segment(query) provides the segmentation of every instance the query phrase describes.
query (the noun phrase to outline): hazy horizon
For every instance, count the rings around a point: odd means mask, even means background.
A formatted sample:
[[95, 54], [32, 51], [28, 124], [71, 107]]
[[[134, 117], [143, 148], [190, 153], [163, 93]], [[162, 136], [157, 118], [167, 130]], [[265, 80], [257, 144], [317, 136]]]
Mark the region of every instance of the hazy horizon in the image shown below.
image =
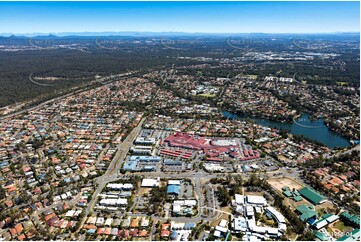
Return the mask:
[[360, 2], [262, 2], [256, 1], [254, 2], [0, 2], [0, 33], [28, 34], [37, 33], [48, 33], [125, 32], [173, 32], [215, 34], [220, 33], [224, 34], [243, 33], [272, 33], [285, 34], [290, 33], [297, 34], [310, 33], [360, 32]]
[[240, 35], [319, 35], [334, 35], [341, 34], [339, 35], [345, 34], [358, 35], [361, 33], [356, 31], [352, 32], [343, 32], [339, 31], [335, 32], [324, 32], [306, 33], [308, 32], [300, 33], [276, 33], [278, 32], [270, 33], [254, 32], [224, 33], [218, 32], [220, 33], [195, 32], [170, 32], [166, 31], [162, 32], [142, 31], [101, 31], [97, 32], [46, 32], [24, 33], [0, 33], [0, 36], [5, 37], [15, 36], [18, 37], [43, 36], [47, 36], [52, 35], [57, 37], [76, 36], [83, 37], [106, 36], [130, 36], [134, 35], [143, 36], [149, 36], [166, 35], [173, 36], [190, 35], [188, 36], [197, 35], [219, 36]]

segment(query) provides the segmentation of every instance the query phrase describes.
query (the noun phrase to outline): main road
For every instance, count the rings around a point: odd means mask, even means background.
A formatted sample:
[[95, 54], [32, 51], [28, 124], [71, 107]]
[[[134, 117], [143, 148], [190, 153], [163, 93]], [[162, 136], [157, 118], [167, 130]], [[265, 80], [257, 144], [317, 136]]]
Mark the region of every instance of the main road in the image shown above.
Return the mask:
[[96, 178], [95, 180], [97, 184], [97, 188], [93, 194], [91, 200], [88, 204], [85, 210], [85, 215], [78, 230], [82, 227], [86, 219], [88, 214], [92, 211], [95, 204], [98, 196], [102, 191], [107, 183], [118, 180], [117, 173], [120, 169], [124, 161], [128, 151], [136, 137], [138, 136], [142, 128], [142, 125], [145, 119], [143, 118], [122, 143], [117, 146], [117, 151], [108, 168], [106, 172], [101, 176]]

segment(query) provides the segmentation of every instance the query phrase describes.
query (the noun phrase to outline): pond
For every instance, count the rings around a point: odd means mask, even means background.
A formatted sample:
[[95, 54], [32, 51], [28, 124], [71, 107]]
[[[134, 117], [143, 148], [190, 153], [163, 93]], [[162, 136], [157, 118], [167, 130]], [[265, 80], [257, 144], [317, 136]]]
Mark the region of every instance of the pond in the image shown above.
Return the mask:
[[349, 140], [343, 137], [337, 133], [328, 128], [324, 122], [322, 118], [314, 121], [310, 119], [308, 114], [306, 113], [302, 115], [291, 123], [284, 123], [270, 120], [266, 119], [257, 118], [242, 116], [225, 111], [222, 112], [224, 117], [232, 119], [245, 119], [251, 120], [258, 124], [265, 126], [277, 128], [277, 129], [288, 130], [292, 134], [302, 135], [312, 140], [317, 141], [321, 143], [330, 148], [341, 147], [346, 147], [350, 145]]

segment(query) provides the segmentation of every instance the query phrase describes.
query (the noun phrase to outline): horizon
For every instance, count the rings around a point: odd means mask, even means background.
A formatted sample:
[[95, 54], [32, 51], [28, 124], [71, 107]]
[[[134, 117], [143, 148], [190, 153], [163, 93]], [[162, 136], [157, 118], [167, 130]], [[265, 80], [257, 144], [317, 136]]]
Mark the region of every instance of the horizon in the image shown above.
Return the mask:
[[131, 32], [167, 33], [218, 34], [309, 34], [351, 32], [360, 32], [360, 2], [259, 2], [254, 2], [0, 2], [0, 31], [1, 35], [12, 33], [18, 35], [74, 33]]
[[360, 31], [338, 32], [324, 32], [306, 33], [308, 32], [300, 33], [291, 33], [293, 32], [285, 33], [280, 33], [274, 32], [275, 33], [252, 32], [226, 33], [218, 32], [220, 33], [197, 32], [179, 32], [163, 31], [159, 32], [145, 31], [101, 31], [97, 32], [46, 32], [24, 33], [0, 33], [0, 37], [12, 37], [10, 36], [19, 37], [45, 37], [49, 36], [62, 37], [72, 37], [70, 36], [85, 37], [110, 36], [114, 37], [133, 36], [140, 35], [145, 37], [148, 36], [155, 36], [163, 34], [163, 35], [178, 36], [186, 35], [191, 36], [197, 35], [220, 36], [229, 35], [227, 36], [238, 35], [343, 35], [347, 34], [356, 35], [360, 35]]

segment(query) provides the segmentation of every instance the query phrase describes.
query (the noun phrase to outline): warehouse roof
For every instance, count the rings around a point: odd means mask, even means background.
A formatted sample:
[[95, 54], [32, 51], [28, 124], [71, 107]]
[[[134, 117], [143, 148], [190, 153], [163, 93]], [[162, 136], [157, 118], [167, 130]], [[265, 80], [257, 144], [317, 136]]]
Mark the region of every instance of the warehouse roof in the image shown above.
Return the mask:
[[167, 193], [172, 194], [170, 193], [174, 193], [178, 195], [180, 192], [180, 186], [178, 185], [168, 185], [167, 189]]
[[312, 206], [308, 206], [304, 204], [299, 206], [295, 209], [301, 214], [300, 218], [302, 221], [306, 221], [311, 218], [313, 217], [317, 217], [317, 213]]
[[308, 187], [303, 187], [305, 188], [300, 189], [299, 192], [301, 195], [314, 204], [318, 204], [323, 202], [324, 200], [325, 202], [325, 197], [321, 195], [314, 190]]

